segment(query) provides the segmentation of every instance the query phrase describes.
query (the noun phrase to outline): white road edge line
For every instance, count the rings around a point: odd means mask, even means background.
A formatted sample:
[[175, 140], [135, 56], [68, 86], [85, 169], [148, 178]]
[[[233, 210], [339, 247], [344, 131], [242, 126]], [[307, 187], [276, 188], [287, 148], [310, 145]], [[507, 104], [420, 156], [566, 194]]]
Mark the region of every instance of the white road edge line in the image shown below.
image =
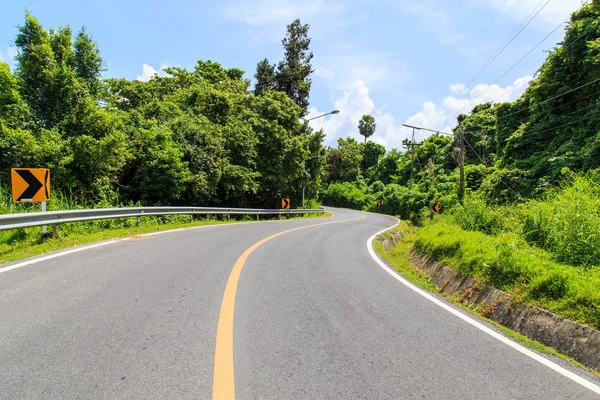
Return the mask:
[[32, 259], [27, 261], [11, 265], [0, 269], [0, 273], [6, 272], [12, 270], [44, 261], [70, 254], [75, 253], [92, 248], [102, 247], [111, 244], [116, 243], [120, 240], [111, 240], [109, 241], [101, 242], [81, 247], [80, 247], [41, 257]]
[[429, 293], [412, 284], [390, 268], [378, 257], [373, 248], [372, 243], [377, 236], [393, 228], [401, 222], [396, 218], [397, 223], [393, 226], [382, 230], [376, 233], [368, 239], [367, 244], [368, 252], [377, 264], [394, 278], [407, 287], [447, 311], [476, 328], [525, 355], [573, 381], [594, 392], [600, 395], [600, 386], [593, 383], [566, 369], [534, 352], [502, 335], [470, 317], [449, 306]]

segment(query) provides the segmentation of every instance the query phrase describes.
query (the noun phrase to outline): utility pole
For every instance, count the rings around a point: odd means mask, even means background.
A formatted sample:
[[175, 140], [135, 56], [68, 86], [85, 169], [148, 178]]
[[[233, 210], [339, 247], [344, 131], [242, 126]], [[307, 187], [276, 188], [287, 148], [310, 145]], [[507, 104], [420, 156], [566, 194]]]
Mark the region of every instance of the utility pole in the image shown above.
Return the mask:
[[412, 140], [408, 142], [408, 139], [403, 140], [402, 144], [406, 149], [411, 148], [411, 158], [410, 179], [409, 190], [412, 190], [413, 182], [414, 157], [415, 153], [415, 147], [423, 145], [423, 142], [417, 143], [415, 141], [415, 130], [420, 130], [421, 128], [416, 127], [403, 124], [403, 126], [412, 128]]
[[465, 150], [464, 141], [465, 143], [464, 136], [464, 132], [461, 126], [459, 124], [458, 128], [459, 140], [458, 139], [459, 149], [458, 161], [459, 167], [459, 186], [458, 199], [460, 204], [462, 205], [464, 201], [465, 186], [464, 171], [464, 158]]

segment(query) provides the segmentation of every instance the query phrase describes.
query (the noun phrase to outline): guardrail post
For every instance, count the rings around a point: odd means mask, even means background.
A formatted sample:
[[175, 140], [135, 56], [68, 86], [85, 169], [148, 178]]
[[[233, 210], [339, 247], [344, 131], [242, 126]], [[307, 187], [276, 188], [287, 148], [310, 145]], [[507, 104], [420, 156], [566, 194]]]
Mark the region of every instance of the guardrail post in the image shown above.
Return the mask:
[[[46, 212], [46, 201], [43, 201], [41, 204], [41, 210], [42, 212]], [[42, 227], [42, 233], [45, 234], [47, 233], [47, 227], [48, 226], [44, 225]]]
[[259, 218], [260, 214], [257, 214], [256, 217], [257, 221], [259, 221]]
[[190, 223], [194, 222], [193, 221], [193, 215], [191, 214], [189, 215], [190, 219]]
[[137, 216], [137, 226], [140, 226], [141, 224], [141, 217], [139, 216]]

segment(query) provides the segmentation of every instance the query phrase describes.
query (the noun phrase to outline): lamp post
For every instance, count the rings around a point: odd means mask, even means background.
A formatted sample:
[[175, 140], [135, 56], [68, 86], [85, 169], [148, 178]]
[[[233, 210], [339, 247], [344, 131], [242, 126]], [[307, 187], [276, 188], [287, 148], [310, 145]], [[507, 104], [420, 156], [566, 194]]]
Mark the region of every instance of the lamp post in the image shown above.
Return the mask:
[[[304, 119], [305, 122], [319, 118], [324, 117], [328, 115], [334, 115], [339, 113], [339, 110], [334, 110], [327, 113], [311, 118], [308, 119]], [[302, 206], [304, 209], [305, 203], [305, 187], [304, 178], [303, 176], [302, 196]]]
[[333, 110], [333, 111], [317, 116], [312, 118], [306, 119], [304, 119], [304, 121], [308, 121], [323, 117], [329, 115], [334, 115], [339, 113], [339, 110]]

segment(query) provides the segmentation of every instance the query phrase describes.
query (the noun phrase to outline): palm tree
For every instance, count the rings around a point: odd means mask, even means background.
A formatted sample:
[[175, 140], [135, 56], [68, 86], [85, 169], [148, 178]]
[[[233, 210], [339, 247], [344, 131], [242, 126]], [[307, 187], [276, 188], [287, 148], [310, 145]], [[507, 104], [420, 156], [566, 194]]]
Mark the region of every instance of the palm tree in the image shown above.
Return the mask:
[[358, 127], [360, 134], [364, 136], [365, 138], [365, 144], [366, 142], [368, 137], [372, 136], [374, 134], [376, 127], [375, 118], [370, 115], [363, 115], [359, 123]]

